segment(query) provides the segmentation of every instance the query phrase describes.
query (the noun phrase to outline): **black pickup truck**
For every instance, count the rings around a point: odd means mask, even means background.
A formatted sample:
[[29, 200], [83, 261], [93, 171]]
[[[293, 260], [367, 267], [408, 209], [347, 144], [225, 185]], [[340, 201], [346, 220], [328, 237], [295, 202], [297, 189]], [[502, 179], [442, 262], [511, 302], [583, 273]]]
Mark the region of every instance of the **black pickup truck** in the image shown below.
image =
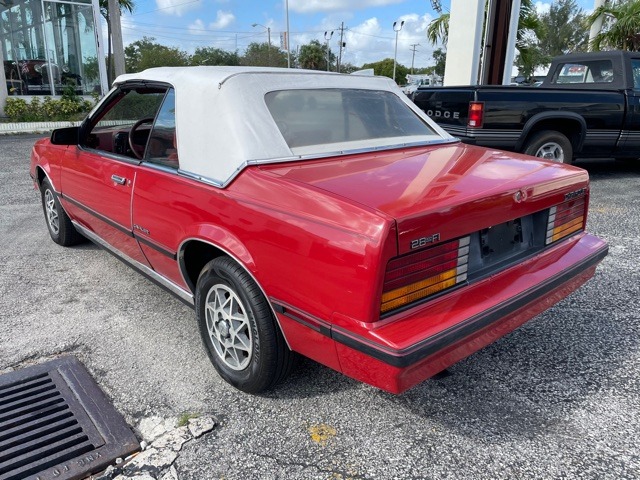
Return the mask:
[[411, 96], [414, 102], [449, 133], [468, 143], [519, 152], [568, 163], [577, 158], [613, 157], [618, 158], [640, 158], [640, 52], [611, 51], [564, 55], [554, 59], [546, 78], [539, 87], [494, 86], [421, 87]]

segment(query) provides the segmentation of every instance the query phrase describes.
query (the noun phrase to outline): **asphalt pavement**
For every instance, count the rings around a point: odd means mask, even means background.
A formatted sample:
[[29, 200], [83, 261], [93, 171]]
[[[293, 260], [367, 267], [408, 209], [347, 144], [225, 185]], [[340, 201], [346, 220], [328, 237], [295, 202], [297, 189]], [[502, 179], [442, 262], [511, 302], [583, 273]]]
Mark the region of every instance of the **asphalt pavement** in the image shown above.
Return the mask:
[[588, 230], [610, 242], [610, 254], [598, 268], [596, 276], [577, 292], [506, 337], [450, 368], [450, 376], [429, 380], [399, 396], [390, 395], [304, 359], [291, 377], [275, 390], [259, 397], [241, 393], [218, 378], [200, 343], [194, 311], [91, 243], [72, 248], [57, 247], [48, 237], [39, 197], [28, 175], [30, 149], [37, 136], [3, 136], [0, 145], [0, 372], [38, 363], [67, 351], [79, 357], [133, 428], [149, 417], [174, 418], [184, 414], [214, 417], [219, 422], [214, 431], [184, 445], [174, 466], [180, 479], [486, 479], [621, 479], [640, 478], [640, 162], [586, 161], [577, 163], [591, 172], [592, 190]]

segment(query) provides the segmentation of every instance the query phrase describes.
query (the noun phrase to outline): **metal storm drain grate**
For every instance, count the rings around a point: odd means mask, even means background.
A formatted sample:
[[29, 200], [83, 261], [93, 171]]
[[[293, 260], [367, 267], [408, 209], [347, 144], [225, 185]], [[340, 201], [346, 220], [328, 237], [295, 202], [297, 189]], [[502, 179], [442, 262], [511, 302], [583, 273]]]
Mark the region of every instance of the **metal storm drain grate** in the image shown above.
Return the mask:
[[117, 458], [126, 456], [140, 449], [139, 443], [121, 416], [114, 408], [84, 367], [75, 357], [67, 356], [55, 360], [9, 373], [0, 376], [0, 480], [35, 479], [41, 480], [80, 479], [105, 468]]

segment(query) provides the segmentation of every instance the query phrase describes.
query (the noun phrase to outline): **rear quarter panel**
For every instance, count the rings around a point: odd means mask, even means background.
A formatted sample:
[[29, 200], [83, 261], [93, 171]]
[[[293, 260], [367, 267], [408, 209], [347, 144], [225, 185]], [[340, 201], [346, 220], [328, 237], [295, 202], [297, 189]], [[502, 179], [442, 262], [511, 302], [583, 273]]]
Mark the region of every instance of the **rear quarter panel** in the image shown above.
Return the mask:
[[[386, 265], [386, 259], [397, 253], [395, 222], [379, 213], [308, 186], [300, 186], [262, 172], [257, 168], [249, 167], [225, 190], [188, 179], [141, 169], [136, 180], [133, 209], [134, 223], [142, 226], [150, 232], [148, 240], [170, 252], [178, 253], [179, 247], [188, 239], [200, 239], [219, 247], [234, 256], [256, 279], [269, 298], [294, 306], [313, 316], [329, 320], [335, 311], [354, 318], [373, 318], [378, 308], [376, 296], [382, 280], [380, 269]], [[165, 275], [184, 286], [177, 263], [146, 248], [144, 252], [153, 257], [152, 263]]]

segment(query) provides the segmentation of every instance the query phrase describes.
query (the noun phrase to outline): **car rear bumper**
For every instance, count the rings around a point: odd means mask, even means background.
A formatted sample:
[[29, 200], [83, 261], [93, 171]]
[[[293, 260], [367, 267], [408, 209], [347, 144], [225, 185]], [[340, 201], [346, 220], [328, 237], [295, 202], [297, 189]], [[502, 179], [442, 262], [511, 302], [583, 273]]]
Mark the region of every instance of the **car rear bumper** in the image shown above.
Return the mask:
[[580, 234], [545, 252], [495, 275], [456, 291], [436, 301], [423, 304], [368, 329], [360, 327], [348, 328], [345, 323], [331, 325], [296, 311], [290, 307], [274, 303], [280, 322], [292, 348], [351, 377], [393, 393], [400, 393], [425, 380], [498, 339], [550, 307], [577, 289], [594, 275], [597, 264], [607, 255], [608, 245], [592, 235]]

